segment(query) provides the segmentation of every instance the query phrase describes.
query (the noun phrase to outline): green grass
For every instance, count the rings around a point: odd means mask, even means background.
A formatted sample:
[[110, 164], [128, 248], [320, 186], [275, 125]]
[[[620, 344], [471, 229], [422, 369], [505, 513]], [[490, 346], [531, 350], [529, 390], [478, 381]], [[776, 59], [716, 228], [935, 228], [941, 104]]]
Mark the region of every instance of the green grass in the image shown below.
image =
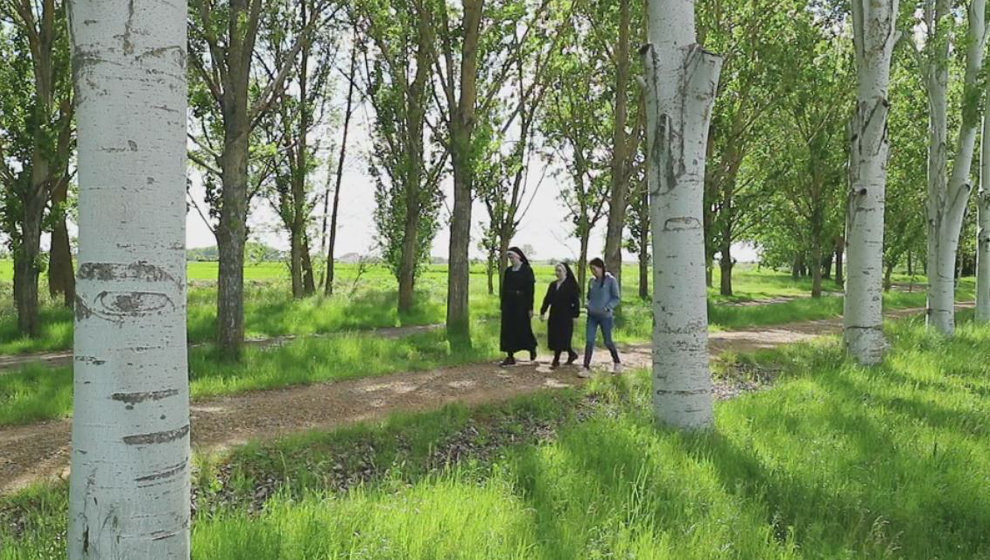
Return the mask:
[[[436, 368], [489, 360], [498, 356], [497, 300], [476, 294], [471, 349], [462, 350], [451, 349], [442, 330], [418, 334], [394, 340], [353, 332], [342, 332], [323, 337], [296, 340], [271, 348], [247, 347], [241, 365], [219, 363], [209, 345], [191, 349], [189, 357], [191, 391], [194, 398], [234, 394], [241, 392]], [[276, 336], [288, 332], [307, 335], [401, 323], [388, 303], [389, 293], [368, 291], [347, 299], [333, 300], [333, 304], [317, 299], [295, 301], [284, 298], [276, 288], [263, 286], [252, 289], [256, 296], [247, 304], [248, 316], [253, 318], [249, 336]], [[15, 425], [71, 416], [72, 369], [33, 365], [0, 376], [0, 426]], [[841, 297], [824, 297], [819, 300], [801, 299], [776, 304], [745, 306], [709, 305], [712, 329], [736, 329], [802, 320], [835, 317], [842, 313]], [[648, 341], [651, 336], [651, 307], [627, 292], [622, 316], [615, 334], [616, 341], [627, 344]], [[884, 297], [888, 309], [924, 305], [924, 293], [891, 292]], [[190, 305], [190, 332], [210, 333], [209, 317], [195, 314], [205, 306]], [[534, 328], [542, 351], [545, 355], [546, 324], [534, 319]], [[438, 301], [440, 284], [432, 283], [431, 292], [421, 292], [421, 300]], [[583, 346], [584, 318], [575, 327], [574, 344], [579, 349]], [[972, 298], [972, 280], [965, 280], [958, 293], [961, 298]], [[422, 319], [437, 311], [421, 307], [417, 311]]]
[[[397, 283], [387, 268], [376, 264], [362, 268], [352, 264], [339, 264], [337, 290], [332, 298], [314, 297], [298, 300], [291, 298], [287, 270], [283, 263], [252, 263], [245, 266], [245, 324], [247, 337], [321, 334], [406, 325], [438, 324], [445, 321], [447, 267], [443, 265], [426, 265], [417, 283], [416, 308], [410, 313], [401, 316], [397, 310]], [[740, 328], [838, 316], [841, 312], [841, 300], [829, 294], [817, 301], [806, 299], [811, 287], [810, 278], [793, 280], [789, 274], [740, 264], [734, 271], [735, 296], [727, 297], [718, 295], [719, 270], [715, 270], [714, 285], [708, 292], [710, 323], [716, 329]], [[42, 293], [42, 336], [36, 339], [22, 338], [18, 333], [13, 302], [0, 281], [0, 355], [69, 349], [72, 343], [72, 312], [48, 300], [47, 293]], [[214, 340], [216, 324], [216, 263], [192, 262], [187, 265], [190, 284], [188, 295], [188, 338], [193, 344]], [[619, 321], [621, 341], [645, 340], [651, 336], [651, 305], [637, 298], [637, 271], [635, 266], [625, 266], [623, 272], [626, 285], [623, 295], [623, 318]], [[498, 315], [498, 297], [488, 295], [484, 267], [472, 266], [470, 304], [474, 318], [496, 319]], [[924, 305], [923, 286], [913, 295], [891, 292], [886, 299], [888, 308]], [[536, 265], [537, 285], [537, 307], [541, 303], [546, 285], [553, 280], [553, 269], [548, 265]], [[726, 303], [755, 302], [776, 298], [802, 298], [797, 300], [758, 306], [731, 306]], [[963, 279], [957, 299], [972, 299], [973, 279]], [[4, 278], [2, 266], [10, 267], [10, 261], [0, 261], [0, 279]], [[826, 289], [834, 289], [834, 283], [826, 280]]]
[[[403, 415], [378, 426], [365, 425], [242, 448], [225, 457], [200, 458], [195, 483], [200, 511], [193, 526], [194, 558], [532, 559], [619, 558], [654, 559], [990, 559], [990, 457], [985, 450], [990, 428], [990, 328], [962, 324], [953, 340], [927, 333], [918, 321], [904, 321], [889, 328], [894, 345], [882, 367], [862, 368], [843, 360], [838, 343], [806, 345], [739, 358], [738, 371], [777, 372], [775, 387], [717, 404], [715, 431], [689, 435], [655, 427], [651, 414], [648, 373], [592, 381], [585, 399], [576, 391], [553, 392], [475, 411], [454, 407], [422, 415]], [[0, 521], [19, 519], [24, 534], [0, 551], [2, 560], [61, 556], [66, 504], [64, 485], [37, 489], [0, 503]], [[275, 482], [260, 510], [252, 510], [256, 488], [269, 488]], [[534, 426], [546, 426], [550, 435], [545, 442], [533, 441]], [[0, 538], [9, 542], [9, 522], [2, 522]], [[469, 449], [449, 465], [450, 450]]]

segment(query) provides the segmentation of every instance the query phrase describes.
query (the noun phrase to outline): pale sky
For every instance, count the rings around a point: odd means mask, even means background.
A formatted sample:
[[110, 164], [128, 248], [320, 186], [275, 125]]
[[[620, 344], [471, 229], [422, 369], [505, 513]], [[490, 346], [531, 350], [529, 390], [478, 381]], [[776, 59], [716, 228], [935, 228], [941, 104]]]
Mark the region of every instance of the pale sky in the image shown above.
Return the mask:
[[[367, 156], [371, 141], [367, 133], [368, 111], [357, 110], [354, 115], [347, 150], [339, 211], [336, 255], [340, 256], [351, 252], [365, 254], [374, 249], [375, 228], [372, 215], [375, 206], [373, 178], [367, 173]], [[579, 241], [570, 235], [571, 228], [564, 205], [558, 199], [561, 185], [550, 173], [546, 173], [531, 206], [521, 222], [518, 233], [512, 244], [520, 246], [528, 244], [534, 248], [536, 259], [576, 259], [579, 254]], [[254, 233], [251, 238], [281, 249], [288, 249], [288, 237], [278, 226], [278, 220], [267, 201], [257, 199], [252, 206], [252, 215], [249, 226]], [[190, 248], [216, 245], [216, 240], [195, 209], [191, 208], [187, 218], [187, 244]], [[483, 204], [476, 202], [472, 212], [472, 257], [483, 257], [476, 245], [481, 235], [482, 224], [488, 218]], [[450, 233], [445, 222], [450, 218], [446, 207], [442, 207], [441, 217], [445, 224], [434, 239], [432, 255], [447, 258]], [[605, 219], [601, 219], [593, 234], [590, 245], [590, 256], [599, 255], [604, 246]], [[544, 172], [542, 162], [535, 158], [530, 170], [530, 194]], [[203, 187], [195, 180], [191, 191], [203, 209]], [[312, 183], [322, 190], [326, 172], [324, 165], [316, 174]], [[452, 203], [451, 184], [449, 179], [443, 184], [448, 206]], [[322, 211], [322, 202], [317, 206], [314, 230], [318, 233]], [[319, 249], [319, 240], [314, 236], [313, 251]], [[626, 255], [632, 261], [634, 256]]]

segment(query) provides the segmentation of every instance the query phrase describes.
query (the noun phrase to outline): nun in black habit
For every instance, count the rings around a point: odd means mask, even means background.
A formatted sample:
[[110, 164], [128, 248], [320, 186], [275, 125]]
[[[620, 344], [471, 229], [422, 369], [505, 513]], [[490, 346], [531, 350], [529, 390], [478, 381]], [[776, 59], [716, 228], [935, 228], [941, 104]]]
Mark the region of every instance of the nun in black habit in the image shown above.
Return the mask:
[[580, 301], [579, 288], [573, 273], [568, 264], [561, 262], [555, 268], [556, 280], [549, 285], [541, 307], [541, 319], [544, 319], [549, 308], [548, 339], [548, 347], [555, 353], [551, 367], [555, 368], [559, 366], [562, 352], [567, 352], [568, 356], [567, 364], [571, 364], [579, 357], [572, 347], [572, 339], [575, 319], [580, 315]]
[[500, 349], [508, 355], [500, 365], [507, 366], [515, 364], [514, 353], [528, 349], [531, 361], [536, 359], [536, 341], [531, 324], [534, 306], [535, 277], [528, 260], [520, 249], [511, 246], [506, 253], [511, 265], [505, 270], [501, 287], [501, 312]]

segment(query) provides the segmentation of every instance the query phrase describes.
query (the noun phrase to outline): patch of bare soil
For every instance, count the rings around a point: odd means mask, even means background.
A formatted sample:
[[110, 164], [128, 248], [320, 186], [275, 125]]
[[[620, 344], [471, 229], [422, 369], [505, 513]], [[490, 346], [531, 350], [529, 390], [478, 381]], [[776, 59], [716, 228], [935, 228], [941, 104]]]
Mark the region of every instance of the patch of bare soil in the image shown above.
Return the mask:
[[[583, 382], [576, 376], [577, 366], [564, 366], [552, 371], [545, 355], [536, 362], [522, 361], [509, 369], [486, 363], [279, 389], [197, 401], [191, 404], [192, 443], [197, 450], [217, 450], [239, 445], [251, 440], [264, 440], [316, 428], [325, 429], [357, 422], [382, 419], [397, 411], [419, 411], [436, 409], [453, 402], [471, 405], [498, 402], [535, 391], [573, 386]], [[71, 419], [0, 429], [0, 495], [11, 493], [33, 482], [67, 477], [70, 452]], [[713, 356], [729, 351], [741, 353], [804, 341], [823, 335], [834, 334], [841, 330], [841, 318], [710, 334], [709, 345]], [[621, 352], [627, 368], [643, 368], [651, 364], [651, 345], [641, 344], [624, 347]], [[717, 398], [728, 398], [751, 388], [737, 381], [717, 381], [715, 390]], [[595, 355], [595, 368], [608, 367], [608, 353], [600, 350]], [[889, 316], [900, 316], [919, 312], [915, 309], [891, 312]]]

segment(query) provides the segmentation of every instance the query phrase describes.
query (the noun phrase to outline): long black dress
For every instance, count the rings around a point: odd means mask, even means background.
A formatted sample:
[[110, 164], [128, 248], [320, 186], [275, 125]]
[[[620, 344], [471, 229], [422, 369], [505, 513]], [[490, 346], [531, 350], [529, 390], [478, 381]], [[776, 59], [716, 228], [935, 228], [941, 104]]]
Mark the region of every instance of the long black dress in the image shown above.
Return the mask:
[[509, 267], [504, 273], [501, 291], [501, 314], [500, 347], [501, 351], [511, 353], [524, 350], [535, 351], [537, 343], [532, 330], [530, 313], [534, 307], [535, 277], [531, 268], [524, 264], [516, 271]]
[[558, 288], [558, 284], [555, 280], [549, 286], [541, 307], [541, 316], [549, 307], [548, 336], [549, 349], [556, 352], [571, 351], [574, 322], [573, 319], [580, 315], [580, 305], [578, 289], [576, 282], [570, 281], [564, 281]]

